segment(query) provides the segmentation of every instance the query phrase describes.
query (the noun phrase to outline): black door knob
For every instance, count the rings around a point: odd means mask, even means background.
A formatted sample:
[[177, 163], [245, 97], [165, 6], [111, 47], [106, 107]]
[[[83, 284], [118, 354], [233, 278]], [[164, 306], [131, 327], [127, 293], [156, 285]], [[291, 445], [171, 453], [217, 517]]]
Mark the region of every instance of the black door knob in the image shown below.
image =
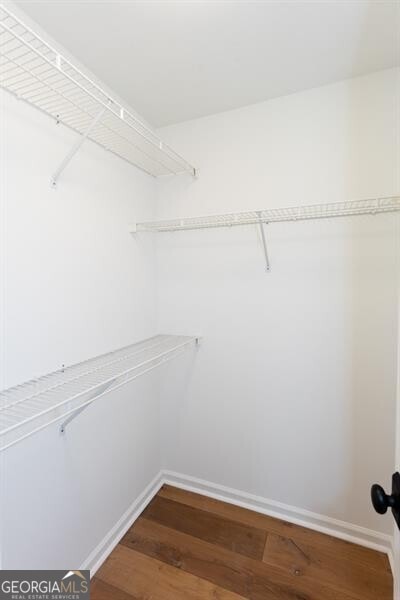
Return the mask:
[[386, 494], [385, 490], [378, 484], [371, 485], [371, 498], [373, 506], [376, 512], [380, 514], [385, 514], [389, 508], [391, 508], [395, 519], [400, 530], [400, 474], [397, 472], [393, 474], [392, 481], [392, 494], [390, 495]]
[[395, 502], [395, 498], [386, 494], [383, 488], [378, 484], [373, 484], [371, 490], [371, 498], [373, 506], [376, 512], [380, 514], [385, 514], [388, 508], [394, 506]]

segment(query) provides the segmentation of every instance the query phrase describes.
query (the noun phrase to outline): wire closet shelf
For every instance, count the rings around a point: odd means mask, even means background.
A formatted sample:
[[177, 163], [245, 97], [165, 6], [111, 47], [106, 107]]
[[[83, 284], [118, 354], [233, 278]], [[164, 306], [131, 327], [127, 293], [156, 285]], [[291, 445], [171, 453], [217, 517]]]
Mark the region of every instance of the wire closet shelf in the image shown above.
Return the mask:
[[0, 392], [0, 452], [53, 423], [62, 421], [61, 432], [65, 431], [66, 425], [86, 407], [106, 394], [123, 386], [164, 363], [178, 356], [190, 347], [195, 347], [200, 339], [196, 337], [169, 335], [158, 335], [143, 341], [86, 361]]
[[141, 222], [133, 225], [132, 232], [171, 232], [175, 231], [214, 228], [264, 224], [289, 221], [302, 221], [306, 220], [388, 213], [400, 211], [400, 196], [386, 197], [352, 201], [298, 206], [282, 208], [274, 208], [242, 212], [199, 216], [157, 221]]
[[195, 175], [194, 167], [162, 141], [150, 127], [118, 102], [27, 25], [0, 3], [0, 85], [17, 96], [69, 127], [146, 172], [154, 176], [187, 173]]

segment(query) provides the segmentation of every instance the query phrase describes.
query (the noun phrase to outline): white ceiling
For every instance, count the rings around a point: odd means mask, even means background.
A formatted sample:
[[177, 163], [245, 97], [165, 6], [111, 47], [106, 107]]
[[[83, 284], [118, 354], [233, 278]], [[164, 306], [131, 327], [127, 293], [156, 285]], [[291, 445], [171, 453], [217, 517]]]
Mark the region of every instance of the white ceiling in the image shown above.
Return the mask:
[[102, 1], [84, 0], [17, 1], [24, 11], [152, 124], [158, 127], [250, 104], [399, 64], [399, 12], [400, 2], [388, 0], [317, 0], [313, 1], [235, 0], [149, 0]]

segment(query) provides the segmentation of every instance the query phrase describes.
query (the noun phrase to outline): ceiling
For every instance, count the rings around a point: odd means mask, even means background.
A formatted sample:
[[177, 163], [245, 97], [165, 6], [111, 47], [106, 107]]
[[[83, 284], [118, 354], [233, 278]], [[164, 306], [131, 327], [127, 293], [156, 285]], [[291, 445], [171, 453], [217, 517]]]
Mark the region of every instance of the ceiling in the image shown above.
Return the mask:
[[231, 109], [389, 67], [399, 64], [400, 2], [388, 0], [319, 0], [315, 1], [233, 0], [128, 0], [122, 1], [62, 0], [16, 2], [28, 15], [153, 125], [158, 127]]

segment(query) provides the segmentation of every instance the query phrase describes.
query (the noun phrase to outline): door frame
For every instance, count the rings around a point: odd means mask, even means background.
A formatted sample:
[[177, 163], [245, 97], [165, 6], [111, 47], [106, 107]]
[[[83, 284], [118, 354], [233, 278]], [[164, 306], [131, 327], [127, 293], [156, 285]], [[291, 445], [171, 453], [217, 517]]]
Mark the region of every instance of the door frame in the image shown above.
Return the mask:
[[[397, 217], [396, 229], [397, 239], [398, 278], [398, 292], [397, 303], [398, 311], [397, 334], [397, 379], [396, 402], [395, 437], [395, 470], [400, 472], [400, 217]], [[392, 566], [394, 581], [394, 600], [400, 600], [400, 530], [394, 522], [392, 546]]]

